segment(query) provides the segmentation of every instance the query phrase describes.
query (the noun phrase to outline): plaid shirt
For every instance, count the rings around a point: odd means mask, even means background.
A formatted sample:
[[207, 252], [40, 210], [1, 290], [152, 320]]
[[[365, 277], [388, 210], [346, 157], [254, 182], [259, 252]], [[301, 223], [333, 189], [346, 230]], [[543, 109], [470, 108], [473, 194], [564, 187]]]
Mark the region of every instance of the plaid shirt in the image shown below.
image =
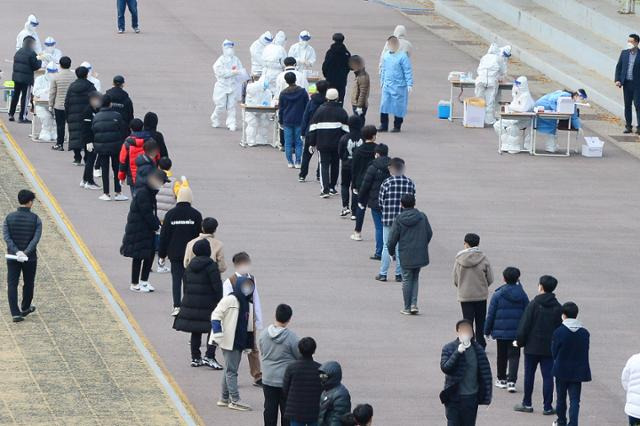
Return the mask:
[[401, 200], [402, 196], [408, 193], [415, 195], [415, 186], [412, 180], [403, 175], [401, 176], [392, 176], [386, 179], [381, 185], [379, 193], [379, 204], [382, 211], [382, 222], [383, 226], [391, 226], [396, 217], [401, 213]]

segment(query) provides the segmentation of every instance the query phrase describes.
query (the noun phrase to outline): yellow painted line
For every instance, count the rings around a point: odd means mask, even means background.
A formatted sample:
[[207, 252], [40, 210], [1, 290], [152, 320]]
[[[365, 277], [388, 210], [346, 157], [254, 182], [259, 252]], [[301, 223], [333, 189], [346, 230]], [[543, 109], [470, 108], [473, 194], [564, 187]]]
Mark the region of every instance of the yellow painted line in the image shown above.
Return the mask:
[[[19, 159], [32, 176], [41, 191], [46, 197], [66, 228], [69, 234], [73, 239], [72, 243], [76, 244], [121, 310], [132, 328], [133, 328], [172, 388], [186, 408], [194, 421], [201, 425], [205, 424], [203, 420], [199, 415], [171, 374], [166, 367], [164, 363], [144, 334], [142, 330], [127, 306], [82, 238], [77, 232], [55, 197], [50, 191], [22, 149], [11, 134], [3, 120], [0, 120], [0, 127]], [[97, 290], [102, 291], [95, 281], [91, 280]]]

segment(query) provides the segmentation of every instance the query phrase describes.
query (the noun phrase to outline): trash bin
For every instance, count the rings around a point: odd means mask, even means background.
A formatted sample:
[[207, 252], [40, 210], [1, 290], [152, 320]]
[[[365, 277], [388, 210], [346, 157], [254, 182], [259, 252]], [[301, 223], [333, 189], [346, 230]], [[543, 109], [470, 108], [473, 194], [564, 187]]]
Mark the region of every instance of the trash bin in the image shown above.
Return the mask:
[[447, 119], [450, 117], [451, 109], [451, 103], [448, 101], [442, 100], [438, 102], [438, 118], [441, 119]]

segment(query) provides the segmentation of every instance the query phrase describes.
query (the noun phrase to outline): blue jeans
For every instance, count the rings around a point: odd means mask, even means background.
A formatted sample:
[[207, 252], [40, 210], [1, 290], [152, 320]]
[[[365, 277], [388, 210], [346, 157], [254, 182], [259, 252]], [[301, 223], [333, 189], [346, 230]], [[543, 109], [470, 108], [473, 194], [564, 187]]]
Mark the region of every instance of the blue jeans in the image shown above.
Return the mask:
[[382, 214], [381, 210], [371, 208], [371, 213], [375, 228], [375, 240], [376, 242], [375, 255], [381, 257], [383, 248], [383, 231], [382, 218]]
[[[381, 264], [380, 270], [379, 274], [383, 276], [387, 276], [391, 261], [391, 257], [389, 254], [387, 244], [391, 228], [391, 226], [383, 226], [382, 228], [383, 244]], [[396, 249], [396, 262], [395, 275], [402, 275], [402, 271], [400, 261], [400, 257]]]
[[289, 164], [293, 164], [293, 150], [295, 146], [295, 155], [296, 159], [295, 164], [301, 164], [302, 158], [302, 147], [301, 130], [301, 126], [297, 126], [295, 127], [283, 127], [284, 134], [285, 156]]
[[532, 406], [532, 395], [534, 386], [536, 369], [539, 363], [543, 380], [543, 406], [544, 410], [552, 410], [553, 394], [553, 390], [554, 386], [552, 373], [553, 363], [553, 358], [549, 356], [533, 355], [525, 353], [524, 372], [524, 396], [522, 404], [526, 406]]
[[125, 29], [125, 10], [127, 6], [131, 14], [132, 25], [133, 29], [138, 28], [138, 21], [137, 0], [117, 0], [117, 17], [118, 29], [123, 30]]
[[[578, 426], [578, 421], [581, 390], [581, 382], [569, 382], [556, 378], [556, 388], [557, 400], [556, 404], [557, 418], [557, 426]], [[569, 410], [569, 422], [567, 422], [567, 403], [566, 401], [567, 395], [568, 394], [570, 403]]]
[[290, 421], [290, 426], [318, 426], [318, 422], [300, 422], [293, 420]]

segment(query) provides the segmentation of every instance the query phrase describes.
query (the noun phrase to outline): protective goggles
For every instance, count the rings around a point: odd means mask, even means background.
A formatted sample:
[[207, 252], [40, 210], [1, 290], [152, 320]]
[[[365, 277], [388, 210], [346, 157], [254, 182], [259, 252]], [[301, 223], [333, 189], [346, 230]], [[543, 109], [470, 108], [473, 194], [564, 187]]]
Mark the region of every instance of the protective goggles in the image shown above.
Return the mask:
[[504, 57], [508, 57], [507, 58], [512, 56], [512, 54], [507, 52], [503, 52], [502, 54]]
[[273, 38], [265, 37], [264, 36], [264, 40], [270, 43], [273, 41]]
[[48, 68], [45, 70], [49, 73], [57, 73], [58, 71], [58, 69], [56, 68]]
[[516, 80], [515, 80], [513, 84], [517, 87], [519, 87], [523, 84], [520, 81]]
[[55, 41], [53, 42], [45, 42], [44, 45], [48, 47], [50, 47], [55, 46], [56, 42]]
[[309, 41], [311, 38], [311, 36], [307, 35], [305, 35], [300, 37], [300, 40], [305, 41]]
[[232, 42], [225, 42], [224, 44], [223, 42], [223, 47], [226, 48], [230, 48], [234, 47], [234, 43]]
[[30, 25], [34, 27], [37, 27], [39, 24], [39, 22], [30, 22]]

